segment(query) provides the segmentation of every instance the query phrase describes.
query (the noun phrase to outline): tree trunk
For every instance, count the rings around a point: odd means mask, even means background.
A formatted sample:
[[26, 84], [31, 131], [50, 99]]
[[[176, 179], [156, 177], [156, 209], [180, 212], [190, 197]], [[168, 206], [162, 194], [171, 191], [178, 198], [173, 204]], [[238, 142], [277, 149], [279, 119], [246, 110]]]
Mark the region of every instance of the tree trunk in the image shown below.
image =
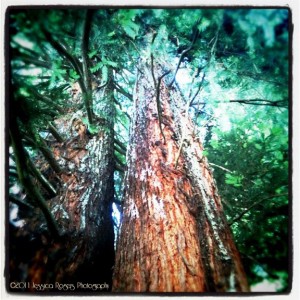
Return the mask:
[[[11, 276], [10, 281], [25, 281], [38, 283], [69, 282], [75, 285], [79, 281], [85, 283], [106, 283], [111, 289], [112, 281], [112, 270], [114, 262], [114, 233], [112, 217], [112, 205], [114, 194], [114, 183], [113, 179], [114, 165], [114, 113], [113, 88], [111, 80], [102, 93], [95, 94], [94, 104], [98, 106], [98, 116], [101, 111], [101, 117], [94, 117], [95, 123], [98, 127], [97, 133], [89, 137], [86, 131], [74, 137], [70, 130], [74, 116], [79, 116], [80, 112], [73, 112], [54, 121], [60, 135], [67, 137], [66, 142], [48, 141], [54, 161], [61, 167], [62, 172], [56, 173], [41, 154], [35, 162], [38, 168], [42, 170], [43, 174], [56, 189], [58, 195], [46, 202], [58, 225], [61, 236], [57, 239], [50, 238], [45, 229], [44, 222], [41, 218], [28, 220], [28, 232], [22, 228], [19, 233], [11, 233], [11, 237], [23, 234], [24, 244], [28, 243], [32, 246], [26, 253], [26, 257], [19, 251], [18, 247], [11, 249]], [[24, 264], [26, 271], [22, 272], [13, 265]], [[35, 243], [31, 243], [32, 235], [32, 228], [35, 235]], [[40, 186], [42, 192], [47, 196], [47, 192]], [[18, 264], [12, 261], [17, 258]], [[84, 289], [85, 292], [94, 290]]]
[[123, 217], [117, 249], [112, 291], [139, 292], [186, 292], [225, 291], [245, 291], [249, 290], [242, 264], [224, 215], [220, 199], [208, 163], [202, 154], [203, 146], [193, 132], [192, 122], [186, 114], [185, 103], [175, 87], [169, 89], [163, 79], [160, 88], [160, 103], [157, 103], [157, 93], [153, 86], [149, 70], [143, 69], [144, 73], [138, 75], [135, 91], [135, 113], [133, 117], [128, 156], [128, 169], [125, 180], [125, 187]]
[[71, 164], [71, 172], [63, 177], [65, 184], [64, 194], [58, 200], [59, 203], [54, 202], [53, 208], [58, 219], [62, 220], [65, 213], [68, 215], [63, 226], [72, 237], [76, 260], [72, 262], [68, 271], [72, 278], [86, 282], [107, 282], [111, 288], [112, 269], [114, 261], [114, 235], [112, 217], [112, 205], [114, 193], [113, 181], [114, 163], [114, 128], [113, 130], [114, 116], [113, 89], [112, 84], [108, 84], [102, 95], [96, 95], [96, 99], [95, 104], [101, 103], [101, 115], [106, 117], [96, 118], [95, 116], [94, 121], [98, 128], [97, 134], [90, 138], [86, 134], [78, 140], [67, 145], [64, 151], [65, 157], [65, 161], [70, 168]]

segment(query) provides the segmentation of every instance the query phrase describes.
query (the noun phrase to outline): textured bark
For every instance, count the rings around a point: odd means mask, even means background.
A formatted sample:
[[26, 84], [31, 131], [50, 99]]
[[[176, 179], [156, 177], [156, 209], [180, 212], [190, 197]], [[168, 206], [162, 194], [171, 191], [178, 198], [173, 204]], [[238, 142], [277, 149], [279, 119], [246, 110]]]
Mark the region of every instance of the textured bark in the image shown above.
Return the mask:
[[112, 217], [112, 204], [114, 191], [113, 186], [114, 159], [113, 155], [114, 143], [114, 136], [113, 123], [114, 117], [113, 92], [111, 84], [109, 84], [101, 95], [96, 95], [95, 103], [101, 103], [101, 113], [105, 118], [95, 118], [95, 122], [99, 129], [97, 134], [91, 138], [85, 135], [66, 144], [60, 148], [56, 148], [57, 158], [64, 161], [70, 172], [61, 176], [64, 183], [64, 189], [63, 193], [56, 201], [52, 201], [52, 208], [55, 213], [56, 218], [61, 221], [62, 227], [66, 230], [66, 234], [72, 236], [73, 241], [76, 241], [73, 248], [76, 258], [69, 266], [67, 270], [71, 277], [85, 281], [98, 279], [98, 282], [106, 282], [111, 286], [112, 269], [114, 260], [114, 237]]
[[[185, 104], [175, 88], [168, 89], [166, 83], [162, 81], [160, 91], [161, 123], [160, 127], [156, 99], [156, 92], [153, 87], [150, 70], [145, 70], [144, 74], [139, 73], [134, 96], [135, 106], [135, 113], [133, 117], [128, 158], [128, 170], [126, 174], [123, 217], [117, 249], [113, 286], [113, 291], [138, 292], [194, 292], [217, 291], [248, 291], [248, 285], [242, 265], [229, 228], [226, 222], [221, 203], [208, 163], [202, 154], [202, 145], [193, 132], [192, 122], [185, 114]], [[181, 151], [178, 151], [183, 138], [184, 144]]]
[[[69, 282], [75, 284], [79, 281], [91, 283], [107, 283], [111, 289], [112, 270], [114, 261], [114, 236], [112, 216], [112, 204], [114, 192], [113, 180], [114, 164], [114, 131], [113, 127], [114, 117], [113, 88], [109, 82], [102, 94], [95, 94], [94, 104], [100, 107], [95, 107], [96, 115], [101, 113], [101, 117], [95, 117], [95, 122], [98, 126], [98, 133], [91, 137], [84, 134], [72, 137], [71, 127], [74, 116], [86, 117], [78, 112], [74, 112], [54, 121], [55, 125], [61, 136], [65, 137], [65, 143], [59, 142], [55, 139], [47, 141], [54, 161], [64, 171], [57, 174], [41, 154], [35, 163], [56, 190], [58, 194], [46, 203], [58, 225], [61, 236], [57, 240], [49, 237], [42, 218], [36, 217], [26, 220], [26, 226], [19, 230], [10, 227], [10, 239], [15, 239], [10, 252], [11, 258], [10, 281], [25, 281], [38, 283]], [[21, 244], [25, 245], [30, 244], [30, 249], [26, 250], [26, 255], [13, 246]], [[40, 190], [46, 197], [50, 194], [39, 185]], [[18, 265], [24, 265], [24, 270], [19, 270]], [[32, 231], [35, 236], [32, 243]]]

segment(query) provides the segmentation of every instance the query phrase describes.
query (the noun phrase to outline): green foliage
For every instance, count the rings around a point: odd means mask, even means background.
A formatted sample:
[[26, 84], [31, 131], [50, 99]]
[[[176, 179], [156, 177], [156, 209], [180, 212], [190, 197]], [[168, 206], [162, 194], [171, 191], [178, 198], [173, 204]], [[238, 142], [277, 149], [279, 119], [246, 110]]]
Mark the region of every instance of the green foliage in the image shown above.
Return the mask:
[[71, 69], [69, 72], [69, 76], [72, 82], [76, 82], [80, 77], [75, 70]]
[[244, 177], [243, 175], [234, 175], [226, 173], [225, 176], [226, 177], [225, 182], [226, 184], [233, 185], [235, 187], [241, 187], [242, 185], [242, 181]]
[[140, 12], [140, 10], [136, 10], [132, 9], [130, 10], [121, 10], [118, 16], [118, 20], [123, 29], [128, 36], [134, 40], [137, 36], [139, 32], [140, 26], [134, 22], [136, 17]]
[[[224, 206], [229, 222], [237, 220], [232, 226], [238, 246], [242, 254], [244, 262], [249, 273], [250, 282], [254, 284], [266, 278], [275, 280], [281, 280], [284, 287], [288, 283], [283, 279], [287, 277], [288, 225], [288, 164], [288, 125], [286, 112], [267, 108], [252, 108], [246, 107], [242, 115], [231, 114], [232, 128], [224, 132], [221, 127], [212, 129], [218, 134], [206, 146], [209, 161], [232, 171], [233, 173], [226, 172], [222, 169], [214, 167], [214, 176], [217, 181], [220, 193], [224, 201]], [[264, 269], [263, 275], [257, 271], [258, 266]], [[279, 277], [278, 272], [285, 275]], [[275, 249], [275, 253], [270, 253]]]
[[[97, 9], [93, 17], [88, 47], [88, 67], [91, 73], [91, 80], [99, 84], [108, 82], [110, 69], [114, 70], [113, 77], [115, 105], [114, 129], [116, 138], [127, 145], [132, 109], [132, 96], [138, 67], [141, 62], [150, 66], [150, 53], [154, 58], [154, 63], [168, 70], [176, 68], [180, 55], [191, 45], [195, 32], [199, 29], [199, 36], [190, 50], [185, 54], [176, 79], [183, 95], [187, 100], [201, 88], [190, 107], [191, 116], [195, 119], [196, 126], [195, 131], [201, 135], [206, 144], [203, 153], [212, 164], [226, 213], [244, 261], [251, 284], [265, 279], [282, 281], [282, 289], [287, 287], [288, 231], [288, 170], [289, 166], [288, 141], [288, 108], [289, 54], [288, 50], [289, 34], [289, 17], [287, 9]], [[33, 127], [34, 132], [44, 132], [51, 121], [82, 109], [82, 99], [74, 102], [71, 95], [71, 84], [82, 80], [82, 11], [77, 9], [51, 9], [23, 10], [10, 10], [9, 36], [12, 82], [12, 101], [16, 101], [15, 115], [24, 138]], [[101, 105], [103, 101], [100, 91], [93, 91], [94, 113], [101, 117]], [[54, 40], [73, 58], [73, 62], [53, 46], [45, 34], [45, 27]], [[122, 193], [122, 174], [115, 173], [116, 194], [120, 197]], [[85, 115], [83, 119], [93, 134], [99, 131], [97, 127], [89, 124]], [[124, 155], [116, 151], [115, 156], [121, 163], [126, 164]]]

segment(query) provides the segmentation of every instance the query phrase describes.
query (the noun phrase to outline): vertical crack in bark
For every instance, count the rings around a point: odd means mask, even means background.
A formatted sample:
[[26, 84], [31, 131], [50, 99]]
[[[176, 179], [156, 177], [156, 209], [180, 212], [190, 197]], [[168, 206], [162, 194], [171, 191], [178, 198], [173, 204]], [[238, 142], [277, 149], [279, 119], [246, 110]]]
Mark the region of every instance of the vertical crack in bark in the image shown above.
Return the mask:
[[194, 268], [188, 261], [183, 252], [184, 248], [185, 242], [184, 236], [180, 233], [178, 233], [177, 238], [177, 248], [180, 255], [187, 269], [192, 276], [196, 276], [197, 274], [196, 270]]
[[[230, 279], [244, 276], [231, 235], [225, 220], [219, 198], [207, 163], [202, 154], [202, 145], [195, 136], [188, 115], [185, 120], [186, 129], [180, 128], [182, 118], [180, 111], [182, 104], [178, 99], [176, 94], [172, 94], [167, 89], [165, 83], [161, 80], [159, 92], [164, 113], [160, 122], [165, 125], [163, 133], [166, 143], [160, 141], [162, 127], [156, 115], [157, 105], [153, 96], [153, 88], [151, 84], [143, 73], [138, 79], [135, 92], [136, 113], [133, 119], [128, 155], [128, 169], [125, 182], [124, 207], [124, 216], [117, 253], [117, 262], [114, 274], [114, 291], [151, 291], [162, 292], [171, 291], [176, 292], [197, 291], [225, 291], [230, 289]], [[184, 129], [186, 138], [191, 145], [179, 152], [180, 168], [175, 169], [175, 162], [180, 146], [173, 137], [183, 135]], [[243, 277], [235, 284], [239, 290], [247, 290], [247, 283], [243, 287]]]
[[[200, 236], [202, 257], [204, 264], [206, 276], [206, 283], [208, 290], [223, 291], [232, 290], [232, 278], [236, 279], [235, 287], [239, 291], [249, 291], [245, 274], [229, 228], [226, 222], [219, 196], [207, 161], [202, 154], [202, 146], [199, 141], [194, 135], [191, 124], [191, 120], [186, 116], [185, 128], [179, 128], [180, 114], [176, 116], [176, 112], [180, 112], [178, 102], [181, 97], [176, 91], [172, 90], [172, 108], [175, 115], [175, 124], [177, 127], [176, 132], [186, 130], [185, 135], [189, 145], [188, 147], [182, 147], [182, 151], [178, 157], [184, 157], [185, 165], [186, 172], [192, 183], [194, 197], [190, 199], [189, 210], [193, 215], [197, 215], [198, 228]], [[185, 111], [187, 112], [188, 105]], [[184, 132], [181, 132], [182, 137]]]

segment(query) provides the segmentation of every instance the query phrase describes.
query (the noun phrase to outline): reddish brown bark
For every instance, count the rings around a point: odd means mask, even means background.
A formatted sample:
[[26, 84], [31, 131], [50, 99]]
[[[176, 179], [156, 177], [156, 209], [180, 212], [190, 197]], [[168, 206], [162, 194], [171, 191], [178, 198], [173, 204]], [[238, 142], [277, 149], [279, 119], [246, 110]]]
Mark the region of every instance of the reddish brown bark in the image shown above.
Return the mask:
[[[120, 236], [117, 247], [116, 260], [113, 284], [113, 291], [140, 292], [193, 292], [216, 291], [248, 291], [248, 285], [238, 253], [224, 215], [220, 199], [208, 163], [202, 154], [203, 148], [199, 140], [194, 134], [191, 120], [185, 114], [184, 103], [174, 87], [170, 91], [162, 81], [160, 93], [162, 115], [159, 123], [155, 91], [149, 78], [140, 74], [137, 80], [135, 95], [135, 114], [133, 118], [128, 159], [128, 169], [125, 181], [124, 208]], [[181, 148], [181, 141], [185, 141]]]
[[[114, 261], [114, 235], [112, 217], [112, 204], [114, 193], [113, 181], [114, 163], [113, 151], [114, 147], [114, 132], [113, 125], [114, 115], [113, 92], [112, 85], [108, 84], [103, 94], [95, 96], [95, 104], [101, 103], [101, 112], [106, 118], [95, 117], [95, 121], [98, 126], [98, 132], [89, 138], [82, 128], [78, 131], [78, 135], [71, 131], [73, 117], [81, 119], [87, 116], [74, 111], [53, 122], [61, 135], [65, 138], [65, 142], [58, 142], [49, 136], [47, 142], [55, 161], [63, 171], [57, 174], [41, 154], [36, 160], [36, 164], [43, 174], [56, 189], [57, 195], [48, 201], [47, 204], [58, 225], [61, 236], [57, 239], [53, 239], [48, 233], [42, 216], [38, 213], [26, 221], [26, 225], [20, 229], [11, 228], [11, 255], [10, 281], [25, 281], [39, 283], [70, 282], [76, 285], [77, 281], [92, 283], [107, 283], [111, 289], [112, 270]], [[31, 245], [25, 254], [21, 252], [15, 244]], [[50, 196], [42, 187], [38, 186], [46, 199]], [[18, 265], [24, 265], [24, 270], [18, 269]], [[30, 242], [34, 236], [34, 242]], [[34, 291], [31, 285], [30, 291]]]
[[[95, 121], [98, 126], [98, 132], [92, 136], [87, 136], [85, 125], [77, 126], [77, 137], [71, 138], [61, 146], [56, 148], [57, 159], [64, 163], [64, 167], [68, 172], [61, 175], [61, 179], [64, 183], [64, 188], [59, 196], [53, 201], [51, 206], [58, 221], [65, 232], [66, 237], [71, 240], [69, 250], [74, 252], [72, 259], [63, 272], [70, 274], [69, 278], [92, 282], [107, 282], [111, 287], [111, 280], [114, 257], [114, 237], [112, 217], [113, 185], [114, 159], [113, 155], [114, 143], [114, 135], [113, 124], [114, 116], [113, 89], [110, 82], [103, 93], [95, 95], [96, 105], [101, 103], [101, 115], [106, 116], [101, 118], [95, 117]], [[69, 130], [74, 123], [74, 119], [67, 122], [65, 130]]]

